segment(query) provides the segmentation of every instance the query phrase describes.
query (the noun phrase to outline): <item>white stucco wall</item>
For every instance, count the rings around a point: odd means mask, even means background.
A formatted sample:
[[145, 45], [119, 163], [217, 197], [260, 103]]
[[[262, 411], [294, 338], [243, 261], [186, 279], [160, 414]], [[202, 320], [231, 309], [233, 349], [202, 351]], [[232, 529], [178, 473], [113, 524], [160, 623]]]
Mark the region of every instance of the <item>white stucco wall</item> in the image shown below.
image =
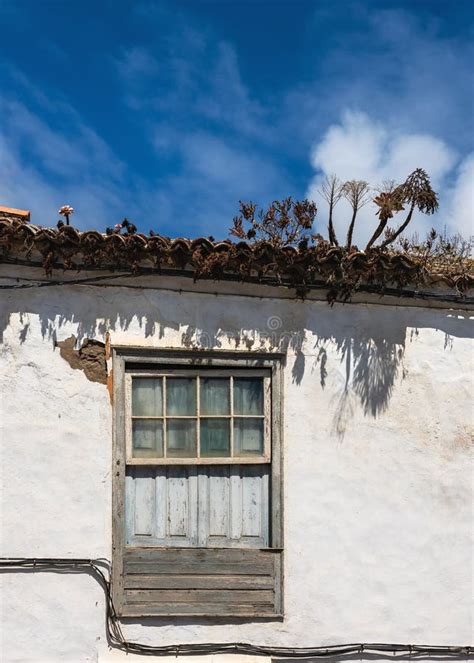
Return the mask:
[[[284, 404], [285, 620], [214, 622], [204, 619], [155, 619], [123, 625], [127, 639], [155, 645], [184, 642], [239, 641], [287, 646], [311, 646], [351, 642], [386, 642], [466, 645], [472, 641], [472, 540], [473, 536], [472, 413], [472, 324], [466, 311], [376, 304], [334, 305], [318, 302], [268, 297], [199, 294], [205, 287], [187, 282], [180, 285], [196, 292], [67, 286], [2, 293], [0, 311], [1, 477], [0, 516], [1, 557], [111, 557], [111, 404], [106, 387], [90, 381], [61, 358], [53, 343], [73, 335], [103, 340], [108, 332], [112, 344], [250, 350], [287, 348]], [[0, 658], [4, 663], [132, 660], [108, 650], [105, 640], [103, 592], [89, 575], [2, 573]], [[206, 288], [253, 293], [256, 289], [211, 285]], [[176, 281], [160, 279], [160, 286], [176, 287]]]

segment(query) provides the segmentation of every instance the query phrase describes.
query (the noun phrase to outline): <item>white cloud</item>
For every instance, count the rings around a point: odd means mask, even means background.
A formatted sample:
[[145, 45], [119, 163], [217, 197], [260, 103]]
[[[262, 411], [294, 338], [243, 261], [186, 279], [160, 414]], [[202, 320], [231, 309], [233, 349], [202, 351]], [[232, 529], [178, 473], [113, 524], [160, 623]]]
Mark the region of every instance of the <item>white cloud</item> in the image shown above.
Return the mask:
[[461, 163], [457, 171], [457, 177], [455, 185], [451, 193], [450, 206], [448, 217], [449, 226], [454, 229], [466, 238], [474, 234], [474, 153], [470, 153]]
[[[455, 168], [459, 157], [445, 142], [429, 134], [407, 133], [389, 128], [362, 113], [345, 112], [340, 123], [329, 128], [318, 143], [311, 149], [311, 163], [316, 172], [307, 191], [307, 196], [317, 202], [319, 209], [319, 231], [324, 229], [326, 206], [318, 191], [324, 176], [335, 173], [344, 181], [348, 179], [364, 179], [375, 189], [385, 180], [403, 181], [410, 172], [419, 167], [424, 168], [430, 176], [433, 186], [440, 194], [440, 210], [433, 218], [418, 213], [409, 227], [409, 233], [417, 232], [423, 235], [433, 226], [442, 232], [445, 224], [449, 233], [460, 232], [466, 235], [472, 220], [472, 191], [474, 164], [474, 156], [465, 160], [456, 174]], [[378, 221], [375, 215], [376, 207], [371, 203], [360, 212], [354, 236], [355, 242], [361, 246], [366, 242]], [[340, 240], [344, 240], [351, 214], [346, 202], [342, 200], [336, 208], [335, 217], [336, 232]], [[457, 176], [456, 185], [450, 187], [450, 182]], [[393, 225], [399, 225], [396, 218]]]

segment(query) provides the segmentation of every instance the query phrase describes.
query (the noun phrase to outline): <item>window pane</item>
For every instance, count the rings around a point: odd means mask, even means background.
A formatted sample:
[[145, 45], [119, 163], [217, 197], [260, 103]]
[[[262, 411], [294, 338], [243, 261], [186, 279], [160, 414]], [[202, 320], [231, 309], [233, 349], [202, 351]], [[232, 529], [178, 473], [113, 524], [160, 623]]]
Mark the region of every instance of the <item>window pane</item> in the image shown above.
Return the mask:
[[234, 378], [234, 414], [263, 414], [263, 378]]
[[230, 400], [229, 396], [230, 380], [226, 378], [201, 378], [200, 383], [200, 411], [201, 415], [209, 415], [230, 414]]
[[226, 457], [230, 455], [230, 419], [200, 419], [200, 434], [201, 456], [206, 457], [214, 457], [221, 456]]
[[196, 449], [196, 419], [167, 419], [167, 456], [172, 457], [196, 457], [197, 454]]
[[162, 398], [162, 378], [132, 378], [132, 414], [135, 416], [162, 416], [162, 409], [163, 405]]
[[245, 419], [236, 418], [234, 421], [234, 455], [238, 456], [253, 455], [261, 455], [263, 452], [264, 425], [264, 419], [245, 418]]
[[152, 420], [140, 419], [132, 421], [133, 445], [133, 456], [139, 458], [163, 457], [163, 420]]
[[167, 400], [166, 406], [168, 416], [177, 415], [196, 415], [196, 378], [167, 378], [166, 388]]

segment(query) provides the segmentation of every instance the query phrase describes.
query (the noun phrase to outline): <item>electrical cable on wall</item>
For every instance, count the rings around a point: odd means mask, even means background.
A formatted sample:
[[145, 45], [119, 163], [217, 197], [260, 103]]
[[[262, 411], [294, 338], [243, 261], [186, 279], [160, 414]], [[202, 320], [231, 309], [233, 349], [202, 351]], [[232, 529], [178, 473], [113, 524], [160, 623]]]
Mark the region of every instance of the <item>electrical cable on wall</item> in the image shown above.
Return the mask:
[[91, 573], [104, 590], [106, 607], [106, 630], [109, 645], [129, 653], [160, 656], [171, 655], [205, 655], [231, 653], [263, 655], [285, 658], [323, 658], [356, 654], [376, 654], [380, 656], [405, 656], [409, 654], [410, 658], [432, 656], [458, 658], [474, 655], [474, 646], [442, 646], [378, 643], [363, 643], [310, 647], [283, 647], [242, 643], [218, 643], [178, 644], [154, 646], [127, 641], [124, 636], [112, 600], [110, 584], [105, 572], [109, 573], [110, 561], [103, 559], [68, 558], [0, 558], [0, 569], [5, 571], [28, 570], [33, 572], [50, 571], [68, 571], [72, 573], [85, 572]]
[[[200, 294], [218, 296], [225, 296], [230, 293], [220, 293], [203, 290], [165, 287], [140, 285], [126, 283], [112, 284], [105, 281], [127, 278], [136, 278], [138, 275], [128, 274], [114, 274], [97, 277], [44, 281], [7, 276], [0, 276], [0, 278], [12, 279], [17, 281], [22, 280], [28, 281], [27, 283], [5, 284], [0, 284], [0, 290], [24, 290], [48, 287], [69, 286], [84, 286], [108, 288], [119, 288], [134, 289], [144, 291], [149, 290], [173, 292], [181, 294], [185, 292], [193, 294]], [[432, 293], [427, 291], [399, 290], [395, 288], [386, 287], [382, 293], [377, 287], [364, 286], [360, 288], [358, 292], [386, 297], [392, 297], [454, 303], [470, 306], [474, 305], [474, 298], [461, 295]], [[329, 286], [322, 284], [307, 286], [308, 292], [327, 290]], [[259, 294], [239, 293], [234, 296], [263, 300], [263, 295]], [[294, 297], [280, 297], [281, 300], [294, 300]], [[270, 285], [262, 280], [259, 285]], [[281, 282], [281, 287], [291, 287]], [[350, 304], [350, 300], [339, 303]], [[140, 276], [150, 275], [145, 273]]]
[[[101, 287], [113, 287], [176, 291], [177, 289], [155, 286], [134, 285], [126, 283], [116, 285], [105, 282], [122, 278], [133, 278], [151, 276], [167, 276], [180, 277], [195, 280], [195, 275], [191, 270], [162, 268], [158, 271], [151, 268], [141, 267], [138, 272], [127, 271], [90, 277], [43, 280], [26, 279], [20, 276], [14, 276], [15, 280], [28, 280], [30, 283], [0, 284], [0, 290], [13, 290], [74, 285], [87, 285]], [[474, 299], [464, 294], [439, 293], [427, 291], [403, 289], [386, 286], [382, 289], [368, 283], [360, 286], [359, 292], [381, 296], [412, 299], [420, 299], [473, 305]], [[296, 285], [282, 279], [277, 281], [273, 277], [248, 278], [240, 283], [264, 286], [278, 286], [288, 288], [292, 290], [297, 289]], [[43, 268], [42, 263], [18, 259], [10, 260], [3, 256], [0, 263], [19, 266]], [[308, 292], [328, 290], [328, 284], [324, 280], [310, 284], [304, 284], [304, 289]], [[222, 283], [234, 283], [239, 280], [228, 274], [223, 274], [218, 278]], [[104, 271], [99, 267], [87, 266], [86, 272]], [[261, 295], [242, 294], [238, 296], [262, 299]], [[212, 294], [207, 291], [201, 291], [201, 294]], [[194, 289], [187, 292], [199, 292]], [[13, 278], [7, 275], [2, 278]]]

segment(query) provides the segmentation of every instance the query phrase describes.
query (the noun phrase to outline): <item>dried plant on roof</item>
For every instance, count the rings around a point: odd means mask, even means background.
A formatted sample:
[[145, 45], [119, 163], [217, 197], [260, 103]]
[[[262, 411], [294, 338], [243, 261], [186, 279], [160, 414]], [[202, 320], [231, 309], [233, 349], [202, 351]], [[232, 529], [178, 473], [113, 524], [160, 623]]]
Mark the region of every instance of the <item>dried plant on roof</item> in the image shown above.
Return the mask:
[[378, 195], [372, 200], [378, 207], [376, 214], [379, 218], [379, 223], [368, 242], [366, 246], [366, 251], [370, 249], [386, 228], [388, 220], [396, 213], [404, 210], [404, 204], [402, 187], [395, 184], [394, 180], [388, 180], [383, 183], [381, 188], [378, 191]]
[[267, 210], [260, 209], [257, 213], [257, 207], [252, 203], [247, 203], [240, 201], [240, 214], [233, 219], [233, 225], [230, 230], [230, 234], [242, 240], [265, 241], [270, 242], [274, 247], [293, 246], [298, 245], [302, 246], [307, 245], [311, 238], [311, 232], [317, 209], [315, 204], [308, 200], [294, 201], [289, 197], [281, 201], [274, 201]]
[[346, 240], [346, 249], [349, 250], [352, 246], [352, 239], [357, 215], [361, 208], [367, 204], [370, 200], [370, 187], [367, 181], [359, 180], [351, 180], [344, 183], [342, 187], [342, 195], [349, 203], [352, 209], [352, 217], [348, 229]]
[[[285, 285], [295, 289], [296, 296], [303, 297], [310, 287], [326, 287], [329, 301], [349, 299], [360, 287], [382, 294], [388, 288], [416, 288], [444, 284], [462, 296], [474, 285], [472, 244], [457, 237], [449, 239], [433, 230], [423, 242], [416, 238], [406, 239], [403, 234], [409, 225], [415, 210], [432, 215], [438, 207], [438, 199], [425, 172], [418, 168], [401, 184], [387, 182], [377, 191], [373, 200], [377, 207], [378, 221], [364, 251], [351, 244], [358, 212], [368, 199], [370, 188], [365, 181], [352, 180], [342, 185], [336, 176], [328, 177], [323, 186], [322, 194], [329, 206], [328, 240], [313, 232], [316, 213], [316, 205], [309, 200], [294, 201], [290, 198], [273, 202], [267, 210], [260, 210], [252, 203], [240, 203], [240, 215], [235, 218], [230, 234], [241, 241], [225, 240], [217, 243], [213, 238], [199, 237], [193, 240], [181, 238], [172, 239], [155, 232], [142, 235], [130, 221], [125, 220], [103, 233], [94, 230], [82, 231], [61, 222], [54, 228], [35, 226], [20, 218], [0, 218], [0, 260], [40, 260], [49, 275], [55, 269], [123, 269], [137, 275], [147, 270], [160, 273], [166, 270], [191, 273], [195, 279], [228, 279]], [[347, 242], [344, 246], [338, 244], [334, 229], [333, 209], [344, 194], [352, 205]], [[388, 228], [389, 221], [405, 210], [407, 215], [395, 231]]]
[[408, 206], [408, 213], [404, 221], [396, 230], [389, 228], [385, 228], [385, 239], [381, 244], [382, 248], [386, 247], [394, 242], [405, 230], [412, 219], [415, 209], [418, 209], [422, 213], [430, 215], [437, 211], [439, 204], [438, 197], [431, 187], [430, 179], [426, 172], [422, 169], [418, 168], [407, 177], [406, 181], [394, 190], [393, 195], [394, 201], [403, 206]]
[[325, 177], [321, 185], [320, 194], [326, 201], [328, 204], [329, 209], [328, 220], [328, 231], [329, 241], [331, 245], [339, 246], [335, 231], [333, 221], [333, 213], [335, 207], [343, 195], [343, 184], [335, 174]]

